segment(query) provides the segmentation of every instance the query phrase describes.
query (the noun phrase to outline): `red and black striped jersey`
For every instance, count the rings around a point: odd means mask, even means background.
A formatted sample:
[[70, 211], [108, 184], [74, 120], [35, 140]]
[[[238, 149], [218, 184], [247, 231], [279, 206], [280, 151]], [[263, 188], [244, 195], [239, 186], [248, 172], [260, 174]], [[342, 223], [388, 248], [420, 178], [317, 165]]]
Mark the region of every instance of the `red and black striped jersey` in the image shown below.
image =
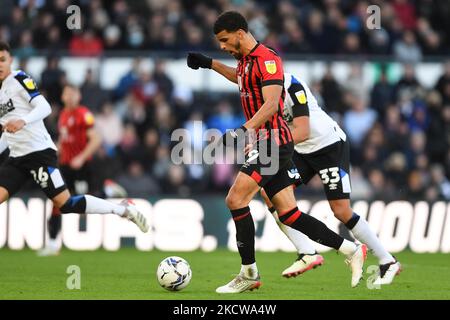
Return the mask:
[[[262, 87], [268, 85], [277, 85], [284, 86], [284, 73], [281, 59], [274, 51], [259, 43], [249, 52], [249, 54], [240, 59], [236, 70], [242, 105], [245, 116], [247, 120], [251, 119], [264, 103]], [[283, 103], [285, 93], [283, 89], [278, 104], [278, 109], [271, 119], [256, 130], [258, 132], [263, 129], [264, 135], [258, 134], [258, 140], [267, 139], [272, 135], [277, 144], [282, 145], [293, 141], [291, 133], [286, 123], [283, 118]]]
[[94, 116], [86, 106], [79, 106], [73, 109], [65, 108], [61, 111], [58, 122], [59, 138], [60, 149], [59, 152], [59, 158], [60, 164], [69, 165], [71, 161], [84, 150], [88, 142], [87, 131], [94, 126]]

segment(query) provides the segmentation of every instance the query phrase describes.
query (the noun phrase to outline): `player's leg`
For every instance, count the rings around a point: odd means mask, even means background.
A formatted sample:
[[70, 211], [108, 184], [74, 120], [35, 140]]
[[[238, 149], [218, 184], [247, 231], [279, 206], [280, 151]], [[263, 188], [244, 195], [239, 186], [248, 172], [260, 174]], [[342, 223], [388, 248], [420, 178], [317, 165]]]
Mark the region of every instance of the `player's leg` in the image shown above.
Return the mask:
[[53, 203], [63, 214], [68, 213], [106, 214], [109, 213], [116, 214], [132, 221], [144, 232], [148, 232], [148, 226], [144, 215], [138, 211], [134, 205], [128, 201], [125, 201], [120, 204], [116, 204], [90, 195], [71, 195], [57, 166], [57, 160], [56, 153], [53, 149], [48, 149], [43, 151], [33, 153], [29, 158], [27, 165], [31, 170], [30, 171], [35, 181], [41, 188], [49, 199], [51, 199]]
[[3, 187], [0, 186], [0, 204], [4, 202], [9, 199], [9, 194], [8, 190]]
[[[265, 191], [262, 188], [261, 194], [272, 215], [280, 228], [292, 242], [298, 251], [298, 255], [294, 263], [283, 271], [281, 275], [289, 277], [300, 274], [323, 263], [323, 257], [317, 254], [311, 240], [304, 234], [288, 226], [280, 221], [277, 212], [270, 201]], [[297, 165], [298, 172], [300, 175], [300, 179], [294, 179], [295, 186], [303, 183], [307, 183], [315, 174], [314, 170], [306, 163], [302, 163], [301, 165]]]
[[131, 221], [137, 225], [142, 232], [147, 232], [149, 228], [145, 216], [140, 212], [137, 209], [131, 201], [125, 200], [120, 204], [116, 204], [112, 202], [96, 197], [89, 195], [78, 195], [72, 196], [66, 188], [51, 199], [54, 205], [59, 208], [62, 214], [73, 213], [100, 214], [115, 214]]
[[325, 192], [331, 208], [336, 218], [341, 221], [357, 240], [367, 245], [368, 247], [379, 260], [380, 268], [380, 276], [375, 283], [388, 284], [392, 282], [395, 275], [399, 273], [401, 268], [400, 265], [392, 255], [386, 250], [377, 236], [364, 218], [355, 213], [351, 207], [350, 200], [351, 187], [350, 183], [349, 160], [349, 143], [341, 141], [328, 147], [326, 152], [311, 158], [312, 164], [321, 176]]
[[[44, 248], [38, 251], [37, 254], [42, 257], [49, 256], [59, 255], [61, 247], [60, 241], [56, 240], [58, 236], [61, 231], [62, 223], [62, 218], [60, 209], [57, 206], [53, 205], [50, 217], [47, 222], [47, 226], [49, 238]], [[74, 184], [76, 172], [75, 170], [71, 170], [69, 166], [62, 166], [58, 169], [62, 172], [61, 173], [64, 178], [64, 181], [69, 190], [73, 194], [75, 186]]]
[[14, 162], [10, 157], [4, 164], [0, 166], [0, 204], [8, 200], [10, 196], [14, 195], [15, 193], [19, 191], [23, 184], [27, 181], [28, 177], [26, 173], [14, 164]]
[[234, 221], [236, 229], [236, 237], [238, 250], [241, 257], [241, 269], [239, 275], [227, 284], [216, 289], [216, 293], [237, 293], [258, 288], [261, 284], [259, 280], [259, 275], [255, 258], [255, 228], [249, 206], [250, 201], [258, 191], [260, 187], [255, 180], [245, 173], [239, 172], [226, 198], [226, 204], [230, 211]]
[[277, 213], [266, 193], [263, 188], [261, 191], [261, 195], [280, 229], [294, 245], [298, 252], [298, 256], [294, 263], [283, 271], [282, 275], [286, 277], [294, 277], [323, 264], [323, 257], [317, 253], [311, 240], [301, 232], [288, 226], [280, 221]]
[[[298, 209], [292, 188], [289, 184], [290, 178], [287, 173], [289, 168], [285, 170], [280, 170], [276, 177], [267, 183], [265, 187], [267, 194], [277, 211], [280, 221], [289, 226], [305, 234], [312, 240], [319, 243], [333, 248], [346, 255], [348, 263], [352, 270], [352, 287], [356, 286], [362, 278], [363, 270], [363, 266], [366, 256], [366, 245], [358, 245], [343, 238], [331, 230], [322, 222], [314, 218], [307, 214], [304, 214]], [[292, 162], [286, 166], [293, 167], [294, 165]]]

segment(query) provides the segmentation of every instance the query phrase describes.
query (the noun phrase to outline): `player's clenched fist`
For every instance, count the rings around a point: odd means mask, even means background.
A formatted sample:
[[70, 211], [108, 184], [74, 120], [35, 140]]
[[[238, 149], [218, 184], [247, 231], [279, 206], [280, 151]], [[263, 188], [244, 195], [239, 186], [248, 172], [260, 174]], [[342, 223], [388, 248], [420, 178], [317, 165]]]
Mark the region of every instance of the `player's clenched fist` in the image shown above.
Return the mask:
[[14, 133], [18, 131], [23, 128], [25, 124], [26, 124], [24, 120], [20, 119], [9, 120], [3, 127], [3, 130], [9, 133]]
[[205, 68], [211, 69], [212, 63], [212, 58], [207, 56], [200, 53], [193, 52], [189, 52], [188, 55], [187, 60], [187, 64], [190, 68], [194, 69]]

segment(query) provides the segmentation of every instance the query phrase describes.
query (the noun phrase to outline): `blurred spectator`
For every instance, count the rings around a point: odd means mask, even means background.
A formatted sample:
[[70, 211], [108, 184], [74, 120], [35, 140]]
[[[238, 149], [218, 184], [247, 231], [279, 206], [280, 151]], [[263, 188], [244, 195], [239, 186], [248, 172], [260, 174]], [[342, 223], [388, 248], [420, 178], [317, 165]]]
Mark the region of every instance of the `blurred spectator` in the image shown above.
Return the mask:
[[436, 164], [432, 166], [430, 171], [431, 175], [431, 182], [437, 187], [438, 195], [440, 198], [440, 200], [444, 200], [449, 201], [450, 199], [450, 183], [449, 179], [445, 176], [445, 171], [442, 165], [440, 164]]
[[29, 30], [25, 30], [21, 35], [19, 46], [14, 52], [15, 57], [19, 58], [24, 58], [31, 57], [35, 55], [36, 55], [36, 50], [33, 46], [33, 43], [32, 34]]
[[70, 42], [69, 48], [71, 55], [76, 56], [98, 56], [102, 54], [103, 50], [103, 43], [101, 39], [95, 35], [94, 31], [90, 29], [86, 29], [81, 35], [74, 35]]
[[350, 110], [346, 112], [343, 119], [345, 131], [350, 139], [351, 143], [355, 146], [359, 146], [368, 131], [376, 121], [377, 115], [372, 109], [368, 108], [364, 100], [358, 97], [354, 96], [352, 100], [352, 105]]
[[117, 181], [122, 187], [124, 187], [130, 197], [147, 199], [150, 196], [158, 194], [161, 192], [160, 186], [158, 184], [150, 175], [145, 172], [143, 167], [141, 163], [137, 161], [132, 161], [128, 166], [126, 172], [118, 176]]
[[446, 92], [446, 88], [450, 83], [450, 60], [449, 60], [445, 63], [444, 67], [444, 71], [443, 73], [438, 80], [435, 86], [435, 89], [440, 93], [441, 97], [444, 97], [446, 95], [445, 90]]
[[342, 94], [340, 86], [333, 75], [331, 65], [328, 65], [324, 76], [321, 81], [321, 94], [325, 104], [321, 106], [329, 112], [337, 112], [343, 115], [344, 111], [342, 100]]
[[66, 82], [66, 77], [65, 73], [59, 66], [59, 58], [55, 56], [49, 56], [47, 59], [47, 65], [41, 75], [41, 82], [40, 86], [41, 90], [45, 92], [45, 96], [46, 96], [50, 103], [56, 102], [60, 104], [62, 89]]
[[120, 118], [114, 110], [113, 104], [107, 102], [103, 104], [101, 109], [101, 113], [96, 115], [96, 128], [102, 138], [103, 146], [106, 152], [110, 156], [116, 156], [116, 148], [122, 140], [123, 132], [123, 126], [122, 122]]
[[132, 63], [132, 67], [131, 67], [130, 71], [121, 77], [117, 86], [114, 91], [113, 97], [116, 99], [121, 99], [125, 97], [132, 89], [138, 82], [139, 78], [139, 72], [142, 61], [142, 58], [135, 58]]
[[416, 63], [422, 60], [422, 53], [421, 49], [416, 40], [415, 34], [411, 31], [406, 31], [403, 35], [402, 39], [394, 43], [394, 48], [393, 48], [395, 56], [399, 61], [403, 62], [412, 63]]
[[414, 6], [409, 0], [394, 0], [393, 8], [394, 8], [397, 17], [400, 21], [403, 27], [404, 28], [410, 30], [410, 29], [414, 29], [416, 25], [416, 14]]
[[407, 189], [406, 193], [407, 199], [414, 200], [419, 201], [417, 200], [422, 200], [425, 196], [425, 188], [424, 184], [423, 177], [418, 170], [414, 170], [408, 174], [408, 182]]
[[442, 105], [442, 99], [437, 91], [433, 91], [428, 94], [427, 100], [428, 112], [430, 117], [429, 125], [426, 131], [427, 139], [427, 153], [429, 156], [431, 162], [437, 162], [444, 163], [446, 152], [449, 146], [447, 141], [447, 137], [443, 133], [448, 131], [450, 128], [450, 121], [445, 117], [444, 110], [445, 110]]
[[367, 98], [368, 88], [364, 86], [364, 81], [362, 71], [362, 67], [360, 63], [352, 63], [350, 66], [350, 72], [347, 78], [344, 82], [343, 86], [346, 91], [352, 95], [357, 96], [364, 100], [368, 99]]
[[229, 101], [223, 100], [216, 106], [215, 111], [209, 118], [207, 121], [208, 128], [214, 128], [220, 130], [220, 132], [225, 133], [227, 130], [235, 128], [240, 127], [244, 121], [242, 117], [239, 117], [233, 114], [232, 106], [230, 105]]
[[164, 60], [156, 60], [155, 63], [153, 75], [153, 78], [157, 85], [159, 92], [161, 92], [164, 96], [166, 100], [170, 100], [172, 98], [172, 94], [174, 89], [174, 85], [173, 82], [168, 76], [166, 72], [166, 64]]
[[84, 81], [80, 88], [83, 97], [82, 104], [89, 106], [89, 109], [94, 112], [98, 112], [103, 103], [108, 99], [107, 95], [104, 90], [101, 89], [96, 76], [94, 74], [93, 70], [89, 68], [86, 73]]
[[376, 82], [371, 92], [371, 107], [376, 110], [380, 118], [384, 119], [387, 107], [390, 103], [394, 102], [395, 94], [395, 87], [388, 82], [386, 73], [384, 69], [383, 69], [380, 75], [380, 78], [378, 82]]
[[420, 85], [415, 75], [415, 70], [413, 64], [405, 64], [404, 66], [402, 78], [398, 81], [395, 87], [395, 92], [396, 100], [400, 99], [402, 95], [407, 94], [410, 98], [414, 97], [420, 88]]

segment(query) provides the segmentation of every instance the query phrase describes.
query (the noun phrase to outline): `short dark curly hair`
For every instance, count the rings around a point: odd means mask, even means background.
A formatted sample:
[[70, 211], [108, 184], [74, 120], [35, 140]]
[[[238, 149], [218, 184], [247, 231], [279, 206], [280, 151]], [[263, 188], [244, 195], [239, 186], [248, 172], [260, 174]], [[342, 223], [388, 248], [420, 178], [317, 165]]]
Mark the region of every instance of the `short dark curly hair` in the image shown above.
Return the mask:
[[3, 41], [0, 41], [0, 51], [6, 51], [10, 53], [11, 53], [11, 49], [8, 43]]
[[248, 30], [248, 25], [246, 20], [239, 12], [235, 11], [228, 11], [221, 14], [217, 19], [214, 24], [214, 34], [217, 34], [224, 30], [228, 32], [234, 32], [240, 29], [244, 30], [246, 33]]

